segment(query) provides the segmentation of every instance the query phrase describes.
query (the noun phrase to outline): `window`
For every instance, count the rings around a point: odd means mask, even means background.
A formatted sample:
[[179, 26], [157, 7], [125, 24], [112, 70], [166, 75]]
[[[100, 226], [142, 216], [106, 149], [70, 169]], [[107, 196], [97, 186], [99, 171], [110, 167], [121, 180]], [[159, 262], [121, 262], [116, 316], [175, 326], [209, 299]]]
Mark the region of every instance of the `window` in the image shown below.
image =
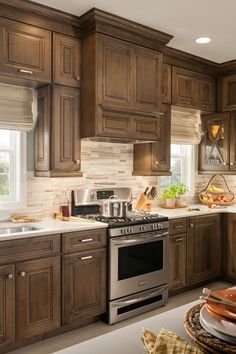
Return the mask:
[[10, 207], [18, 204], [22, 204], [24, 200], [25, 184], [25, 134], [17, 131], [4, 130], [0, 130], [0, 206], [6, 207]]
[[170, 183], [185, 183], [189, 188], [188, 195], [193, 194], [194, 184], [194, 145], [183, 145], [171, 144], [171, 164], [172, 176], [166, 176], [160, 177], [160, 186], [161, 190], [168, 188]]

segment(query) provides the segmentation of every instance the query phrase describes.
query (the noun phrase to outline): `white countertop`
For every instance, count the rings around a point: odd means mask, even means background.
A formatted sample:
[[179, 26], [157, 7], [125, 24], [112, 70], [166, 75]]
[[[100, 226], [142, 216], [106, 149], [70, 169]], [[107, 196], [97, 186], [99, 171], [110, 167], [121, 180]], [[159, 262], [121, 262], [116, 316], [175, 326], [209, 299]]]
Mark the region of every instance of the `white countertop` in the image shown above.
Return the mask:
[[9, 234], [0, 235], [0, 241], [17, 239], [21, 238], [25, 238], [39, 236], [61, 233], [77, 231], [83, 231], [101, 228], [105, 228], [109, 225], [99, 222], [82, 220], [74, 221], [59, 221], [51, 219], [49, 219], [42, 221], [33, 223], [29, 222], [25, 223], [1, 222], [0, 223], [0, 229], [9, 227], [32, 226], [38, 229], [23, 233], [22, 232]]

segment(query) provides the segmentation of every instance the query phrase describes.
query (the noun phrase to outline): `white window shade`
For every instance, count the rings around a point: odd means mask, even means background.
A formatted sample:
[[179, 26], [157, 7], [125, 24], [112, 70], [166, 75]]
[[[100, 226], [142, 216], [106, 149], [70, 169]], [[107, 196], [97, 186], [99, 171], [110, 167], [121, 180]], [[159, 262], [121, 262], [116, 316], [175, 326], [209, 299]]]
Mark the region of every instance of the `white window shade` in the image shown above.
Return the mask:
[[12, 85], [0, 84], [0, 129], [14, 130], [23, 131], [29, 131], [33, 129], [35, 124], [36, 110], [37, 112], [36, 103], [37, 101], [35, 91], [31, 88], [20, 87]]
[[171, 144], [199, 144], [201, 140], [201, 119], [200, 110], [191, 109], [173, 106], [171, 108]]

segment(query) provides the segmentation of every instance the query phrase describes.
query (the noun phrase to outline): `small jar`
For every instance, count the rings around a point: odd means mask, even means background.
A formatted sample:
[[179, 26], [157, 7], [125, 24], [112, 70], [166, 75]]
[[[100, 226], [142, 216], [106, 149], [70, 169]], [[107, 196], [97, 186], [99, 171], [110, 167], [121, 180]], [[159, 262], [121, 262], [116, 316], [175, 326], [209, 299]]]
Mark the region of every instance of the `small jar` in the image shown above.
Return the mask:
[[60, 206], [62, 217], [67, 218], [69, 218], [70, 214], [69, 207], [69, 200], [67, 196], [67, 191], [64, 191], [61, 198], [61, 204]]

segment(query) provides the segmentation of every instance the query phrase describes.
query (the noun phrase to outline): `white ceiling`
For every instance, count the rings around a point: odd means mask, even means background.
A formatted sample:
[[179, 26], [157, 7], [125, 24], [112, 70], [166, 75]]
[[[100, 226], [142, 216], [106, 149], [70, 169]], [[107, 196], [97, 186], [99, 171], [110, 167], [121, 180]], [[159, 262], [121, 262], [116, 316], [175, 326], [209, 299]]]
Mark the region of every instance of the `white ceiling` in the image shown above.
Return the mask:
[[[231, 60], [236, 59], [236, 0], [143, 0], [60, 0], [38, 0], [37, 2], [79, 16], [93, 7], [106, 11], [165, 32], [175, 37], [169, 42], [169, 46], [182, 50], [219, 63]], [[201, 45], [195, 43], [194, 39], [200, 36], [208, 36], [213, 39], [209, 44]]]

